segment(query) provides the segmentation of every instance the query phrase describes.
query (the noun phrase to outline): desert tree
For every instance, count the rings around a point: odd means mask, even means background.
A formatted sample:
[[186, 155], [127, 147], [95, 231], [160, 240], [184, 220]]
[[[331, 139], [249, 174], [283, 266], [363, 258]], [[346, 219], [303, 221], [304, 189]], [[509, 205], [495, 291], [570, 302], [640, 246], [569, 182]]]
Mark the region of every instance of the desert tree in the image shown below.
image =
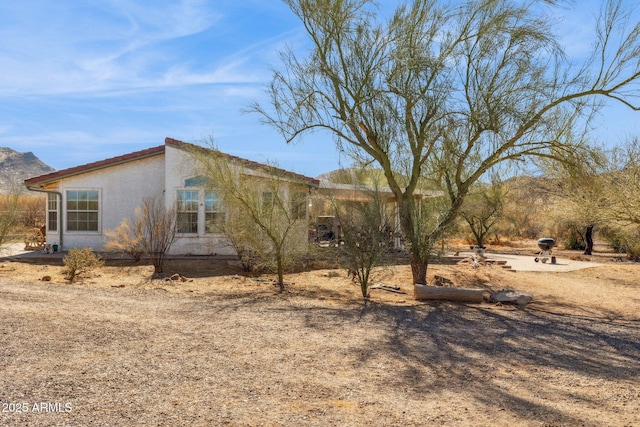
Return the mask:
[[492, 183], [477, 183], [469, 192], [460, 211], [460, 216], [467, 224], [475, 239], [477, 246], [484, 247], [485, 240], [496, 225], [502, 218], [504, 204], [505, 194], [509, 189], [498, 180], [492, 180]]
[[[291, 47], [281, 51], [282, 69], [276, 69], [268, 89], [269, 102], [252, 106], [251, 110], [259, 113], [265, 123], [276, 128], [289, 142], [317, 129], [333, 133], [338, 148], [356, 161], [373, 162], [383, 169], [387, 183], [398, 201], [402, 234], [408, 247], [414, 283], [424, 283], [432, 247], [455, 219], [471, 187], [498, 164], [539, 156], [563, 160], [574, 152], [587, 149], [583, 136], [591, 117], [608, 99], [638, 110], [638, 84], [640, 77], [640, 24], [631, 22], [619, 1], [608, 1], [596, 23], [592, 55], [580, 65], [566, 55], [553, 31], [555, 1], [473, 0], [462, 2], [415, 0], [400, 5], [390, 17], [384, 17], [371, 0], [284, 0], [302, 24], [311, 47], [301, 55]], [[428, 180], [436, 181], [446, 194], [447, 204], [438, 221], [428, 229], [418, 218], [419, 208], [415, 194], [423, 189]]]
[[0, 195], [0, 248], [10, 240], [11, 234], [18, 223], [19, 215], [20, 192], [14, 188], [8, 194]]
[[268, 268], [276, 274], [280, 293], [285, 289], [284, 273], [303, 254], [307, 252], [307, 234], [308, 226], [306, 206], [307, 186], [302, 182], [295, 175], [271, 165], [263, 165], [259, 168], [255, 163], [221, 153], [211, 143], [209, 148], [193, 146], [190, 152], [198, 165], [202, 176], [207, 179], [209, 188], [219, 197], [225, 213], [217, 226], [231, 241], [245, 267], [255, 266]]
[[395, 231], [395, 210], [393, 197], [379, 186], [378, 171], [363, 169], [342, 171], [344, 176], [336, 177], [340, 182], [351, 185], [350, 197], [332, 197], [330, 201], [331, 207], [340, 226], [342, 237], [342, 243], [339, 247], [347, 261], [349, 270], [359, 285], [365, 306], [370, 296], [371, 275], [374, 268], [380, 266], [392, 248]]
[[580, 184], [583, 191], [589, 191], [594, 194], [590, 199], [590, 209], [600, 226], [620, 246], [625, 248], [630, 256], [634, 258], [640, 258], [640, 140], [637, 136], [630, 138], [607, 152], [607, 167], [590, 181], [581, 180]]
[[601, 202], [604, 207], [608, 208], [606, 213], [608, 219], [622, 223], [640, 225], [640, 140], [637, 136], [632, 138], [610, 151], [608, 159], [610, 163], [607, 171], [600, 176], [599, 185], [602, 197]]

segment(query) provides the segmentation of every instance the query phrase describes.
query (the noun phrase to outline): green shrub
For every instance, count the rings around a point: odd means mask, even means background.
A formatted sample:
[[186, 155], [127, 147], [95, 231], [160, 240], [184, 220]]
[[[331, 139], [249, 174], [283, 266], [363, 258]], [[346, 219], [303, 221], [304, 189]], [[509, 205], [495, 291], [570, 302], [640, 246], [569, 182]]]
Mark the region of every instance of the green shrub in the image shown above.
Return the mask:
[[69, 252], [63, 259], [65, 267], [62, 272], [66, 275], [66, 279], [73, 282], [77, 276], [88, 272], [96, 268], [103, 266], [104, 262], [99, 255], [95, 254], [91, 248], [86, 247], [81, 249], [73, 248]]
[[575, 229], [570, 229], [567, 236], [564, 244], [566, 249], [573, 250], [583, 250], [586, 248], [586, 244], [582, 235], [580, 235]]
[[621, 252], [625, 252], [630, 260], [640, 260], [640, 227], [634, 226], [636, 227], [630, 226], [622, 230], [619, 235], [618, 240], [619, 245], [617, 250]]

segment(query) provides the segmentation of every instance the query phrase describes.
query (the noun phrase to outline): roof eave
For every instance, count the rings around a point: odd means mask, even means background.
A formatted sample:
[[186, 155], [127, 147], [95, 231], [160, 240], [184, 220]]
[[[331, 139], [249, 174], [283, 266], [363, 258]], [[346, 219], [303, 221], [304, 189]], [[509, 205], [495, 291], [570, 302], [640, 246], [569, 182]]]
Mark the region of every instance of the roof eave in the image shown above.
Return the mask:
[[96, 171], [102, 169], [119, 165], [159, 155], [164, 153], [164, 145], [155, 147], [103, 160], [58, 171], [53, 172], [24, 180], [24, 184], [27, 188], [37, 186], [43, 187], [48, 184], [67, 178]]

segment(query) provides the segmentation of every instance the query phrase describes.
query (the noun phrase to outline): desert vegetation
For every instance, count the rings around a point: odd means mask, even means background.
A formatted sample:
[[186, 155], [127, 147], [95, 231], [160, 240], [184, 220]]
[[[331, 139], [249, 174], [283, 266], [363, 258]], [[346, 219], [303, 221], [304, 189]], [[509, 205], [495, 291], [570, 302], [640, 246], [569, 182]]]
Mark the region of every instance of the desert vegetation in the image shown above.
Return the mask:
[[31, 230], [35, 228], [39, 230], [45, 223], [45, 197], [36, 195], [26, 194], [16, 186], [5, 194], [0, 194], [0, 246], [7, 243], [20, 242], [24, 241], [25, 237]]
[[207, 180], [212, 202], [224, 207], [224, 213], [220, 212], [209, 220], [208, 226], [214, 231], [222, 232], [230, 241], [246, 270], [260, 268], [270, 270], [276, 274], [279, 288], [282, 292], [285, 286], [284, 275], [287, 270], [309, 252], [306, 236], [308, 227], [307, 208], [307, 194], [308, 190], [304, 184], [296, 183], [287, 178], [284, 171], [273, 165], [268, 165], [261, 170], [249, 174], [234, 160], [219, 151], [213, 145], [207, 150], [196, 148], [190, 152], [196, 160], [202, 174]]
[[[322, 248], [308, 269], [287, 273], [288, 286], [281, 293], [271, 274], [248, 273], [225, 261], [167, 259], [164, 270], [188, 279], [155, 276], [153, 263], [144, 257], [139, 263], [116, 258], [68, 283], [60, 258], [0, 260], [0, 323], [4, 326], [0, 383], [2, 402], [58, 402], [71, 405], [70, 412], [30, 413], [0, 413], [2, 425], [117, 424], [163, 425], [262, 424], [418, 425], [439, 424], [512, 426], [561, 425], [630, 426], [640, 421], [638, 370], [638, 265], [595, 255], [601, 266], [567, 273], [509, 272], [496, 267], [432, 264], [427, 281], [438, 275], [452, 279], [454, 286], [474, 286], [490, 291], [509, 287], [531, 292], [535, 300], [524, 309], [504, 304], [459, 304], [415, 301], [412, 297], [411, 272], [407, 258], [403, 264], [373, 270], [372, 283], [398, 286], [397, 293], [371, 285], [367, 305], [363, 306], [360, 285], [334, 264], [337, 248]], [[502, 249], [532, 255], [536, 242], [512, 242]], [[450, 249], [464, 249], [466, 242], [449, 241]], [[558, 253], [564, 259], [580, 251]]]
[[63, 259], [64, 268], [62, 273], [69, 282], [73, 282], [80, 276], [88, 273], [102, 266], [103, 266], [103, 261], [99, 255], [95, 254], [91, 248], [84, 248], [80, 249], [76, 248], [72, 248], [69, 252]]
[[[269, 101], [251, 108], [289, 142], [317, 129], [330, 132], [356, 172], [335, 179], [358, 188], [359, 199], [325, 200], [321, 205], [342, 227], [327, 246], [302, 238], [320, 212], [307, 216], [306, 194], [284, 178], [275, 165], [245, 174], [215, 148], [193, 151], [207, 187], [206, 230], [225, 234], [238, 254], [241, 266], [223, 259], [172, 259], [167, 255], [178, 231], [189, 219], [156, 200], [146, 200], [138, 213], [109, 234], [109, 248], [130, 254], [133, 260], [101, 260], [90, 249], [73, 250], [64, 258], [8, 258], [0, 261], [1, 403], [56, 401], [74, 410], [56, 414], [0, 413], [0, 424], [211, 425], [567, 425], [623, 426], [640, 425], [640, 297], [640, 144], [637, 137], [608, 150], [589, 141], [589, 120], [607, 100], [638, 110], [637, 85], [640, 79], [640, 25], [629, 21], [620, 1], [607, 1], [596, 25], [592, 55], [581, 65], [571, 62], [551, 31], [553, 15], [541, 13], [537, 3], [483, 0], [466, 2], [410, 1], [387, 17], [369, 0], [284, 0], [304, 28], [311, 48], [303, 52], [285, 49], [267, 92]], [[457, 256], [475, 246], [487, 247], [487, 254], [535, 256], [539, 237], [555, 237], [559, 261], [593, 262], [575, 271], [518, 271], [501, 267], [475, 252], [461, 264]], [[528, 305], [483, 300], [472, 303], [416, 300], [413, 286], [436, 284], [453, 288], [475, 287], [483, 298], [505, 289], [521, 289], [534, 297]], [[0, 200], [0, 244], [18, 224], [18, 194]]]
[[[335, 137], [337, 148], [357, 164], [377, 164], [397, 201], [401, 228], [410, 254], [414, 283], [425, 283], [427, 269], [434, 247], [456, 220], [470, 191], [497, 167], [544, 158], [564, 164], [580, 163], [591, 155], [592, 147], [584, 142], [585, 122], [607, 101], [638, 109], [634, 88], [640, 78], [637, 56], [640, 49], [640, 33], [618, 1], [607, 1], [595, 26], [592, 53], [581, 65], [571, 61], [553, 35], [553, 14], [540, 13], [537, 3], [474, 1], [459, 3], [416, 0], [402, 5], [387, 17], [371, 1], [361, 0], [311, 2], [307, 0], [285, 0], [304, 28], [310, 48], [303, 55], [290, 48], [281, 53], [281, 67], [275, 71], [267, 92], [270, 101], [252, 106], [254, 112], [291, 142], [307, 133], [322, 129]], [[445, 196], [438, 210], [425, 215], [424, 200], [415, 197], [423, 190], [439, 189]]]
[[166, 208], [160, 198], [146, 198], [136, 211], [133, 218], [126, 218], [113, 230], [106, 230], [105, 235], [105, 250], [109, 252], [124, 253], [139, 262], [143, 254], [153, 260], [156, 275], [162, 273], [165, 260], [172, 245], [175, 241], [179, 223], [178, 215], [175, 207]]

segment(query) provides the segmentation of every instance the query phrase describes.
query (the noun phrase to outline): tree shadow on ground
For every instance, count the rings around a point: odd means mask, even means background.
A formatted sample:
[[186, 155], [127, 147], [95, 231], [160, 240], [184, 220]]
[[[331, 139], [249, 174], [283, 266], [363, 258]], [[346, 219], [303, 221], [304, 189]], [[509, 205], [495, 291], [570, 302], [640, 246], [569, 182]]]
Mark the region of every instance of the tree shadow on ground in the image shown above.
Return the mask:
[[[385, 352], [402, 361], [405, 373], [395, 373], [389, 386], [409, 388], [418, 397], [459, 386], [472, 393], [475, 399], [486, 404], [511, 411], [516, 418], [529, 419], [536, 416], [550, 419], [556, 423], [580, 424], [587, 421], [512, 394], [494, 380], [501, 376], [507, 376], [511, 366], [524, 367], [536, 381], [544, 382], [550, 374], [547, 368], [608, 381], [636, 381], [640, 374], [640, 322], [612, 323], [605, 319], [566, 315], [559, 315], [537, 310], [496, 310], [483, 305], [470, 305], [438, 303], [425, 306], [406, 308], [380, 305], [372, 307], [368, 315], [370, 322], [388, 325], [387, 340], [367, 343], [365, 360], [375, 359]], [[571, 398], [571, 390], [555, 390], [556, 395], [549, 394], [548, 399]], [[539, 392], [543, 399], [545, 391], [542, 386]]]

